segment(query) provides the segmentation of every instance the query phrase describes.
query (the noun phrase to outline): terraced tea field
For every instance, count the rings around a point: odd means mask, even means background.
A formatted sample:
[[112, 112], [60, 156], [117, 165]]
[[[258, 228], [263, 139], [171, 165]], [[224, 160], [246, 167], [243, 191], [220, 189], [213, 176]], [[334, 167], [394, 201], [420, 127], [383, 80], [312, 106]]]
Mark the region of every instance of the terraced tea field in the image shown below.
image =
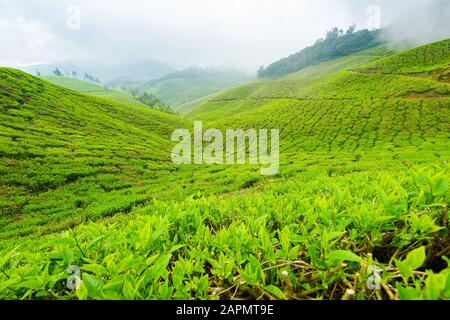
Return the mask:
[[[285, 150], [297, 152], [334, 151], [344, 151], [370, 150], [377, 148], [390, 151], [403, 147], [410, 147], [419, 151], [445, 151], [449, 128], [450, 85], [433, 80], [397, 74], [379, 75], [363, 70], [344, 70], [314, 77], [290, 76], [281, 80], [257, 83], [226, 92], [211, 99], [187, 115], [193, 119], [201, 119], [210, 123], [211, 127], [280, 128]], [[342, 60], [352, 60], [345, 58], [335, 63], [343, 66]], [[346, 64], [349, 68], [356, 69], [356, 65]], [[437, 47], [439, 54], [442, 46], [441, 42]], [[395, 56], [381, 60], [395, 60]], [[404, 54], [397, 57], [403, 60]], [[411, 70], [417, 67], [411, 65]], [[314, 67], [319, 70], [324, 67]], [[420, 47], [419, 52], [425, 51]], [[315, 73], [312, 69], [309, 74]]]
[[[91, 97], [58, 87], [11, 69], [0, 69], [0, 173], [0, 297], [4, 299], [397, 299], [450, 299], [449, 168], [450, 84], [441, 76], [450, 64], [448, 40], [396, 54], [382, 47], [312, 67], [278, 80], [260, 81], [215, 95], [182, 117]], [[192, 120], [201, 120], [209, 128], [280, 128], [281, 167], [278, 176], [260, 177], [258, 166], [176, 166], [170, 162], [170, 133], [177, 128], [192, 128]], [[69, 266], [80, 267], [80, 290], [67, 288]]]

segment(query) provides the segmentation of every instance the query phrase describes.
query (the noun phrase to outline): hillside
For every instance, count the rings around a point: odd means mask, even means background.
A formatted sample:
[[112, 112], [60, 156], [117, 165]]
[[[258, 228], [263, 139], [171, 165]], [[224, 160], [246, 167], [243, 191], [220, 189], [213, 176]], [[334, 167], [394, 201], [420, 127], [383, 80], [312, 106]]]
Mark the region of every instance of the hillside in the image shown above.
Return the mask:
[[170, 160], [170, 135], [173, 129], [186, 126], [184, 121], [176, 117], [150, 110], [149, 108], [116, 103], [61, 88], [16, 70], [0, 68], [0, 103], [2, 107], [0, 115], [0, 155], [1, 159], [0, 200], [0, 238], [4, 239], [9, 234], [36, 234], [40, 229], [43, 233], [80, 223], [89, 216], [101, 216], [121, 211], [130, 206], [146, 200], [152, 187], [140, 188], [145, 180], [155, 178], [154, 170], [164, 168]]
[[382, 74], [397, 74], [429, 78], [437, 81], [449, 83], [450, 81], [450, 39], [431, 45], [427, 45], [417, 48], [409, 50], [398, 55], [382, 59], [369, 64], [360, 65], [359, 69], [363, 72]]
[[335, 28], [327, 33], [326, 38], [318, 40], [313, 46], [308, 47], [297, 53], [273, 63], [266, 67], [261, 68], [258, 72], [259, 78], [278, 78], [301, 70], [305, 68], [338, 58], [360, 52], [378, 46], [384, 42], [382, 38], [382, 30], [376, 30], [373, 31], [363, 30], [355, 32], [354, 27], [350, 27], [346, 32]]
[[[154, 111], [149, 108], [119, 103], [86, 95], [56, 86], [48, 82], [13, 69], [0, 68], [0, 156], [2, 160], [0, 167], [0, 238], [3, 244], [9, 239], [19, 236], [35, 237], [78, 225], [84, 221], [94, 220], [127, 212], [137, 206], [165, 197], [179, 199], [198, 192], [225, 192], [238, 189], [247, 181], [257, 176], [257, 171], [244, 174], [235, 168], [221, 168], [216, 175], [215, 180], [211, 180], [209, 168], [177, 168], [170, 160], [172, 142], [169, 137], [176, 128], [190, 128], [191, 123], [177, 116]], [[75, 82], [85, 90], [92, 87], [88, 84]], [[221, 185], [215, 183], [226, 182]]]
[[[208, 115], [210, 115], [212, 120], [216, 116], [214, 110], [217, 108], [221, 108], [221, 104], [215, 104], [215, 100], [233, 100], [236, 95], [240, 93], [245, 94], [258, 90], [261, 92], [267, 92], [268, 97], [279, 88], [283, 88], [283, 84], [288, 86], [284, 89], [291, 95], [294, 92], [302, 89], [304, 85], [308, 85], [314, 80], [319, 81], [323, 78], [344, 71], [355, 69], [363, 64], [388, 56], [394, 53], [393, 51], [384, 46], [380, 46], [351, 55], [308, 67], [300, 71], [288, 75], [278, 80], [272, 80], [262, 79], [257, 82], [250, 83], [234, 89], [227, 90], [207, 99], [204, 104], [197, 104], [186, 113], [187, 117], [193, 119], [203, 119], [208, 120]], [[240, 105], [237, 111], [233, 106], [223, 108], [220, 112], [228, 116], [244, 110], [248, 110], [253, 107]]]
[[[294, 299], [377, 300], [450, 299], [449, 182], [450, 84], [435, 76], [447, 67], [449, 48], [444, 41], [398, 54], [381, 47], [312, 66], [280, 79], [258, 81], [213, 95], [183, 117], [163, 114], [136, 106], [126, 106], [63, 89], [12, 69], [0, 69], [0, 158], [1, 247], [0, 297], [8, 299]], [[171, 145], [169, 137], [174, 128], [192, 127], [192, 120], [203, 120], [206, 128], [280, 128], [280, 173], [274, 176], [262, 177], [255, 165], [219, 165], [175, 166], [169, 161]], [[79, 266], [82, 277], [79, 290], [70, 290], [65, 287], [68, 267]], [[369, 288], [373, 267], [380, 268], [379, 289]]]
[[251, 80], [250, 76], [240, 72], [198, 68], [192, 68], [173, 73], [159, 79], [150, 81], [138, 89], [138, 92], [147, 92], [155, 96], [162, 101], [171, 106], [176, 112], [184, 104], [189, 103], [196, 100], [219, 92], [227, 88], [233, 87], [242, 84]]
[[357, 53], [334, 59], [330, 61], [325, 62], [315, 65], [309, 66], [297, 72], [288, 75], [282, 78], [285, 79], [310, 79], [324, 76], [344, 70], [350, 70], [370, 62], [379, 60], [382, 58], [388, 57], [396, 53], [397, 49], [394, 49], [386, 45], [382, 45], [376, 47], [358, 52]]
[[[314, 67], [321, 70], [320, 75], [311, 77], [291, 76], [279, 80], [258, 82], [226, 92], [211, 99], [188, 114], [189, 118], [211, 122], [211, 126], [273, 127], [280, 128], [286, 148], [295, 152], [321, 150], [347, 150], [370, 149], [376, 146], [384, 148], [407, 146], [436, 149], [435, 141], [444, 142], [448, 137], [448, 120], [449, 116], [450, 86], [445, 83], [404, 73], [380, 74], [363, 70], [358, 65], [345, 64], [344, 70], [335, 72], [335, 65], [341, 65], [343, 60]], [[384, 61], [402, 60], [419, 55], [426, 51], [437, 52], [444, 55], [450, 50], [445, 41], [395, 55], [371, 63], [375, 65]], [[424, 65], [424, 61], [410, 58], [409, 71], [427, 67], [432, 74], [434, 62]], [[439, 63], [435, 68], [442, 68]], [[325, 69], [331, 70], [328, 74]], [[345, 60], [354, 58], [341, 58]]]
[[52, 83], [60, 86], [66, 88], [82, 93], [104, 98], [114, 101], [123, 103], [128, 104], [140, 106], [146, 106], [138, 100], [132, 98], [129, 94], [122, 91], [114, 90], [77, 79], [68, 77], [54, 76], [42, 76], [42, 78]]
[[177, 112], [182, 115], [184, 115], [188, 113], [192, 110], [193, 110], [202, 103], [210, 99], [214, 96], [221, 93], [217, 93], [209, 96], [202, 97], [192, 101], [187, 102], [181, 105], [177, 108]]

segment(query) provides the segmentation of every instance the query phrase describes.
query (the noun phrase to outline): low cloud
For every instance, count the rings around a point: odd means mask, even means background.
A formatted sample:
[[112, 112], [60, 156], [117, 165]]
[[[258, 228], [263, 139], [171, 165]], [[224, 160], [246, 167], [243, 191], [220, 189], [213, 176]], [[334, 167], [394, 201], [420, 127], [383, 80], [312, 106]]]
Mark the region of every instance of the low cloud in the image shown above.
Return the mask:
[[[334, 26], [345, 28], [354, 23], [360, 28], [365, 28], [369, 17], [367, 10], [371, 5], [378, 5], [381, 11], [381, 21], [383, 26], [393, 23], [388, 36], [395, 41], [408, 36], [418, 42], [426, 42], [449, 36], [447, 0], [377, 1], [353, 0], [278, 0], [163, 0], [0, 0], [0, 36], [2, 43], [0, 50], [0, 64], [19, 65], [41, 62], [58, 62], [71, 59], [87, 59], [113, 62], [128, 62], [155, 59], [179, 68], [193, 65], [206, 66], [231, 67], [254, 71], [261, 65], [266, 65], [312, 44]], [[80, 9], [80, 28], [70, 29], [67, 24], [73, 11], [67, 9], [74, 6]]]
[[[5, 19], [0, 17], [0, 30], [2, 30], [2, 34], [1, 38], [2, 44], [0, 48], [0, 63], [7, 65], [16, 65], [25, 62], [37, 62], [36, 57], [43, 57], [42, 52], [46, 52], [46, 49], [54, 44], [55, 39], [52, 34], [47, 31], [41, 24], [31, 21], [27, 21], [19, 17], [12, 19]], [[47, 55], [45, 59], [51, 59], [52, 57]]]
[[411, 46], [415, 46], [449, 38], [450, 38], [450, 1], [446, 0], [438, 0], [434, 1], [426, 1], [426, 3], [420, 3], [413, 7], [406, 7], [402, 14], [392, 21], [391, 25], [387, 28], [386, 32], [388, 39], [393, 42], [398, 42], [402, 41], [406, 42]]

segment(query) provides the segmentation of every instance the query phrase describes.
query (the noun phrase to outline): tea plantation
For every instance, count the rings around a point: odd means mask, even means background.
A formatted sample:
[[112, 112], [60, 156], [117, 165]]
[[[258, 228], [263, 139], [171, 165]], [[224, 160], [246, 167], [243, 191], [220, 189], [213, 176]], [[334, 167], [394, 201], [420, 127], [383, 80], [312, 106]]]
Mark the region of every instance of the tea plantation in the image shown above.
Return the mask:
[[42, 76], [43, 79], [48, 81], [56, 85], [90, 95], [104, 98], [118, 102], [135, 105], [141, 106], [145, 106], [144, 104], [137, 100], [132, 97], [128, 93], [121, 91], [111, 89], [74, 78], [59, 76]]
[[[0, 68], [0, 299], [328, 299], [347, 300], [450, 299], [449, 169], [450, 151], [450, 85], [446, 76], [450, 68], [450, 40], [399, 53], [380, 47], [308, 68], [280, 79], [259, 81], [210, 97], [183, 117], [93, 97], [62, 88], [12, 69]], [[172, 130], [179, 128], [192, 128], [192, 120], [202, 120], [207, 128], [280, 128], [281, 169], [277, 176], [261, 177], [258, 166], [175, 166], [170, 160]]]

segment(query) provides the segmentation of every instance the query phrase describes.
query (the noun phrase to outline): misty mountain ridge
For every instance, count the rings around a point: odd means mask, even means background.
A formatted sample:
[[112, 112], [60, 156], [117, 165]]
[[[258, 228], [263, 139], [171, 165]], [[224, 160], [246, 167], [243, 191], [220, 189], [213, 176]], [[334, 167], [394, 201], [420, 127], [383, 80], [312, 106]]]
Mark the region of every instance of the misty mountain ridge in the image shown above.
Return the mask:
[[143, 85], [134, 89], [138, 94], [146, 92], [157, 97], [159, 99], [170, 106], [176, 111], [183, 105], [201, 98], [206, 97], [219, 92], [225, 89], [236, 86], [241, 85], [254, 79], [255, 77], [244, 72], [231, 69], [223, 69], [211, 67], [191, 67], [183, 70], [171, 73], [159, 79], [148, 81]]
[[224, 69], [213, 67], [207, 67], [191, 66], [191, 67], [178, 71], [173, 72], [166, 75], [158, 79], [153, 79], [146, 82], [145, 86], [153, 86], [161, 82], [172, 79], [197, 79], [211, 77], [220, 77], [231, 78], [235, 77], [252, 79], [251, 75], [242, 71], [231, 69]]
[[174, 71], [172, 67], [156, 60], [149, 59], [144, 61], [113, 63], [91, 60], [93, 61], [69, 61], [58, 63], [54, 63], [34, 65], [21, 68], [20, 69], [34, 75], [38, 73], [45, 76], [52, 75], [54, 70], [57, 68], [61, 71], [63, 75], [72, 76], [74, 71], [81, 77], [87, 73], [99, 79], [102, 84], [106, 84], [119, 78], [123, 78], [133, 82], [143, 82], [162, 77]]

